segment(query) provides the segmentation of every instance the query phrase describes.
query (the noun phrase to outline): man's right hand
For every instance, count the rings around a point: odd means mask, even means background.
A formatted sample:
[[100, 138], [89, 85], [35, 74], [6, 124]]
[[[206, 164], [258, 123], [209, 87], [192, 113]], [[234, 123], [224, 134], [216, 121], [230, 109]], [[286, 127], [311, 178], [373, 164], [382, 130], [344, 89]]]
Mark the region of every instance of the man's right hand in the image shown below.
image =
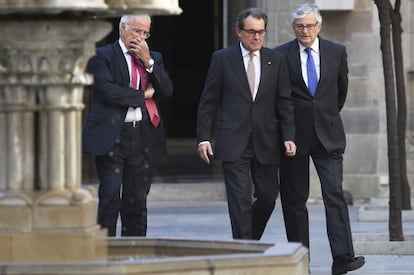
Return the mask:
[[152, 98], [155, 92], [155, 91], [151, 83], [149, 83], [148, 86], [144, 92], [144, 98], [146, 99], [148, 98]]
[[210, 164], [210, 156], [213, 156], [213, 152], [212, 147], [210, 143], [211, 142], [203, 142], [198, 145], [198, 151], [200, 158], [208, 164]]

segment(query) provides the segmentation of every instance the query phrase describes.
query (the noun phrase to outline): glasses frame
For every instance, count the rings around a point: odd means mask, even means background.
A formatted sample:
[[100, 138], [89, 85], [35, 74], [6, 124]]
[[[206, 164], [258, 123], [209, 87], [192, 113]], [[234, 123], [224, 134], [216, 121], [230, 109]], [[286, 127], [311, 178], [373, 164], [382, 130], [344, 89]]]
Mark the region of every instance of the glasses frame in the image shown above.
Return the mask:
[[297, 31], [303, 31], [305, 29], [309, 31], [313, 31], [319, 23], [318, 20], [316, 23], [312, 24], [304, 24], [306, 25], [300, 24], [298, 25], [294, 23], [293, 26], [293, 28]]
[[261, 37], [265, 35], [267, 31], [265, 30], [261, 30], [257, 31], [252, 29], [248, 29], [248, 30], [242, 28], [242, 29], [239, 30], [246, 32], [245, 33], [250, 37], [256, 37], [254, 36], [259, 35], [259, 37]]
[[135, 33], [135, 34], [139, 35], [144, 36], [145, 41], [146, 40], [151, 37], [151, 33], [141, 29], [137, 28], [131, 28], [131, 27], [128, 23], [128, 30]]

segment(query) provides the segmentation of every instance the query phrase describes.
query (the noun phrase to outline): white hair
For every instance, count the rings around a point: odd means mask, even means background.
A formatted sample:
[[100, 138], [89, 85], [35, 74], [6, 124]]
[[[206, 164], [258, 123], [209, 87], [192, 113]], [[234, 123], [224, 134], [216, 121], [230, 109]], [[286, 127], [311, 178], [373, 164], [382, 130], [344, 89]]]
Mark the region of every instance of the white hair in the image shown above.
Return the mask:
[[294, 24], [295, 20], [301, 18], [305, 17], [308, 14], [312, 12], [314, 12], [316, 16], [317, 22], [321, 24], [322, 22], [322, 17], [319, 10], [318, 6], [315, 4], [307, 3], [303, 3], [305, 4], [301, 4], [295, 7], [291, 17], [291, 24]]
[[130, 14], [126, 15], [123, 15], [120, 20], [119, 27], [119, 34], [122, 35], [122, 24], [125, 23], [127, 29], [129, 28], [129, 24], [133, 22], [136, 18], [141, 18], [146, 20], [150, 20], [148, 21], [151, 22], [151, 17], [147, 14]]

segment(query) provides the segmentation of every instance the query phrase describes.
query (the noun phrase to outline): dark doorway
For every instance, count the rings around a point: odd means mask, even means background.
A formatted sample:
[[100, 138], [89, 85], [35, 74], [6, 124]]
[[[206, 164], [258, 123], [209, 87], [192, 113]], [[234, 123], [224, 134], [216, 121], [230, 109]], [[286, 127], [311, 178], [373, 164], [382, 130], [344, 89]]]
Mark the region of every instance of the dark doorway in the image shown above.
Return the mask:
[[[174, 85], [174, 94], [169, 100], [162, 103], [161, 108], [167, 133], [169, 154], [156, 165], [155, 181], [182, 181], [188, 179], [217, 177], [221, 173], [215, 165], [206, 165], [199, 159], [196, 150], [196, 117], [199, 98], [202, 91], [212, 52], [222, 47], [223, 27], [223, 0], [180, 0], [179, 5], [183, 12], [177, 16], [152, 16], [151, 36], [148, 41], [151, 49], [162, 52], [165, 65]], [[84, 155], [83, 162], [83, 178], [85, 182], [96, 182], [96, 178], [93, 157]], [[111, 19], [113, 26], [113, 31], [96, 46], [99, 46], [118, 40], [118, 30], [119, 18]], [[85, 95], [86, 113], [92, 96], [86, 91]]]
[[162, 52], [166, 66], [174, 84], [174, 92], [173, 97], [161, 105], [168, 137], [168, 147], [169, 153], [165, 158], [158, 162], [156, 174], [159, 180], [169, 182], [189, 180], [193, 181], [197, 178], [208, 179], [218, 174], [215, 165], [208, 166], [201, 161], [197, 155], [195, 139], [196, 135], [196, 119], [198, 103], [203, 87], [212, 52], [222, 47], [223, 28], [222, 23], [222, 0], [182, 0], [178, 2], [183, 12], [178, 16], [157, 16], [153, 17], [152, 29], [153, 39], [149, 42], [152, 48]]
[[221, 1], [217, 0], [213, 1], [209, 0], [180, 0], [179, 4], [183, 11], [179, 16], [154, 16], [151, 31], [153, 35], [149, 42], [153, 49], [161, 51], [166, 65], [174, 84], [174, 94], [172, 98], [162, 106], [165, 121], [167, 128], [168, 136], [172, 138], [195, 138], [196, 115], [198, 102], [203, 86], [211, 55], [213, 51], [221, 47], [222, 43], [222, 28]]

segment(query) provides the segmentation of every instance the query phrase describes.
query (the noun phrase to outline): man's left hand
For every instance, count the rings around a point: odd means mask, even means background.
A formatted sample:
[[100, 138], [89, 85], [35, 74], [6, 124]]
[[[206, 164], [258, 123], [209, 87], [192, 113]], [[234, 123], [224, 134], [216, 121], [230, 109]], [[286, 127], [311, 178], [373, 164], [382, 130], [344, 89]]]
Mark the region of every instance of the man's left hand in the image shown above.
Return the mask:
[[296, 144], [292, 141], [284, 141], [284, 145], [286, 150], [286, 155], [291, 157], [295, 156], [297, 147], [296, 148]]

